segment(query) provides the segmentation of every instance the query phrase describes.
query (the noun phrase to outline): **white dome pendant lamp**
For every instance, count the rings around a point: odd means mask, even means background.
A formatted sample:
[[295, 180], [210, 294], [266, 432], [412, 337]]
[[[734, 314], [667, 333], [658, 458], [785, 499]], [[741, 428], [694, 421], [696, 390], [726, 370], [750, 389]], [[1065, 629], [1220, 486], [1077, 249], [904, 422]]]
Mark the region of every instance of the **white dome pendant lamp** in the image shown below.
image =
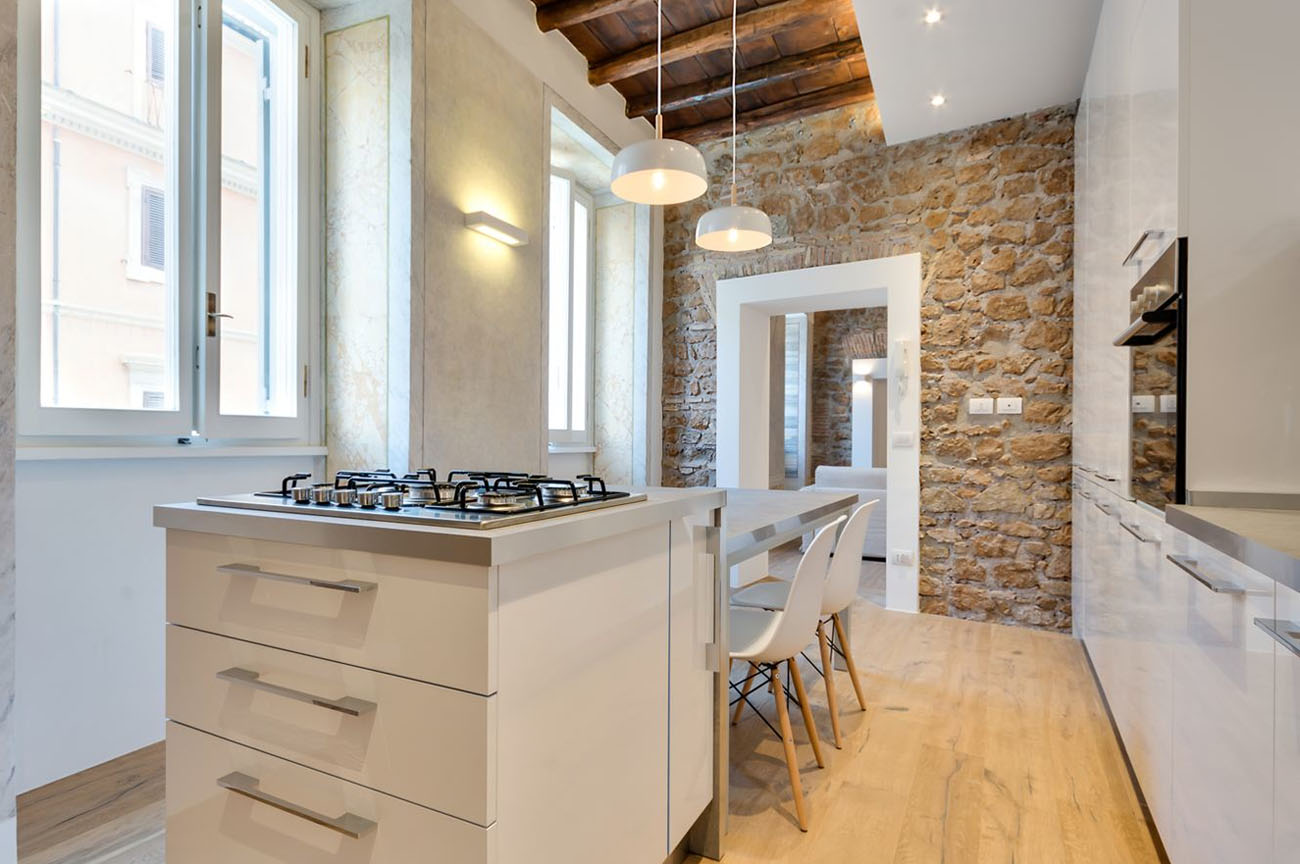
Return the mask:
[[662, 0], [658, 1], [656, 138], [627, 146], [616, 155], [611, 172], [611, 192], [627, 202], [652, 205], [668, 205], [689, 201], [702, 196], [708, 187], [707, 170], [703, 156], [697, 148], [683, 141], [662, 138]]
[[730, 206], [714, 208], [705, 213], [697, 224], [695, 239], [698, 246], [707, 250], [725, 252], [741, 252], [759, 249], [773, 243], [771, 219], [763, 210], [754, 207], [737, 205], [736, 162], [736, 134], [737, 118], [736, 85], [737, 51], [736, 26], [737, 2], [733, 0], [732, 44], [732, 177]]

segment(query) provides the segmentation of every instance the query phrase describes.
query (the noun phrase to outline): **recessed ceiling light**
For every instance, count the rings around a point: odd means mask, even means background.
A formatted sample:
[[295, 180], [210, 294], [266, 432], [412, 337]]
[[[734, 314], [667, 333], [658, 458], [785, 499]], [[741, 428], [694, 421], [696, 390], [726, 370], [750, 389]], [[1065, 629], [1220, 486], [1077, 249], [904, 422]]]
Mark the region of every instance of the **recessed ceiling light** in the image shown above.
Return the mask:
[[940, 10], [936, 8], [931, 8], [926, 13], [924, 19], [925, 23], [932, 25], [939, 23], [942, 18], [942, 14]]
[[939, 107], [945, 104], [946, 98], [941, 94], [936, 94], [930, 98], [930, 104], [935, 107]]

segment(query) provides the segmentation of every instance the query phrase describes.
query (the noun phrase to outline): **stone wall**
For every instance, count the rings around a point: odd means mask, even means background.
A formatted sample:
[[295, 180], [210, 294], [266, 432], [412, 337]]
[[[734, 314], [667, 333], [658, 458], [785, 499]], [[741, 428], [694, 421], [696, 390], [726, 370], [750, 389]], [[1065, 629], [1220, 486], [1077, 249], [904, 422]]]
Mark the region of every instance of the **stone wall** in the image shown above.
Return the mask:
[[[920, 604], [923, 611], [1060, 629], [1070, 628], [1070, 496], [1074, 106], [1062, 106], [904, 145], [885, 146], [874, 105], [858, 105], [746, 134], [738, 146], [739, 199], [762, 206], [774, 218], [775, 244], [744, 256], [707, 253], [692, 244], [694, 222], [726, 195], [730, 160], [726, 141], [704, 147], [713, 175], [709, 196], [665, 213], [664, 370], [664, 483], [686, 485], [710, 484], [714, 462], [715, 347], [714, 294], [717, 279], [919, 252], [923, 259]], [[1024, 396], [1023, 415], [968, 417], [966, 397], [983, 395]]]
[[852, 359], [885, 357], [887, 350], [887, 310], [883, 306], [815, 313], [812, 317], [810, 412], [810, 446], [809, 473], [819, 465], [850, 465], [852, 457]]

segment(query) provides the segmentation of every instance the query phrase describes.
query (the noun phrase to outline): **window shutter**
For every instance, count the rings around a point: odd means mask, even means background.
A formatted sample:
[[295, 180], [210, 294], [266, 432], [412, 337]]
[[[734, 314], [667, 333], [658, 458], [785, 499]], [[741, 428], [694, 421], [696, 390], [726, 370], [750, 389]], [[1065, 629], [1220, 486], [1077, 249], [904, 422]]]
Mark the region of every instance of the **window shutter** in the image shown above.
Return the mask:
[[166, 70], [165, 35], [161, 29], [152, 25], [147, 25], [146, 54], [148, 79], [151, 83], [160, 85], [164, 82]]
[[154, 268], [161, 270], [165, 268], [165, 207], [163, 191], [146, 186], [141, 188], [141, 250], [140, 261], [142, 266]]

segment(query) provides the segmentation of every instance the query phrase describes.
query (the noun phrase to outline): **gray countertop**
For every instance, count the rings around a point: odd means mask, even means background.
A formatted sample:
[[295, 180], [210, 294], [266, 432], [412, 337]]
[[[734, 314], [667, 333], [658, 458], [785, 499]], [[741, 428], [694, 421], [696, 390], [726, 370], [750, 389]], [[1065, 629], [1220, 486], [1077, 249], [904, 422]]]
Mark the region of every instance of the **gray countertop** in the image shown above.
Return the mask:
[[726, 531], [727, 535], [727, 564], [731, 566], [816, 529], [851, 510], [858, 502], [858, 493], [847, 490], [842, 492], [727, 489]]
[[1300, 510], [1279, 510], [1175, 505], [1166, 508], [1166, 521], [1172, 526], [1198, 539], [1232, 558], [1293, 589], [1300, 591]]
[[154, 525], [165, 528], [315, 546], [332, 547], [484, 566], [498, 565], [641, 528], [659, 522], [707, 512], [727, 504], [727, 490], [712, 488], [647, 488], [645, 501], [484, 531], [443, 526], [348, 520], [306, 513], [277, 513], [184, 503], [154, 507]]

